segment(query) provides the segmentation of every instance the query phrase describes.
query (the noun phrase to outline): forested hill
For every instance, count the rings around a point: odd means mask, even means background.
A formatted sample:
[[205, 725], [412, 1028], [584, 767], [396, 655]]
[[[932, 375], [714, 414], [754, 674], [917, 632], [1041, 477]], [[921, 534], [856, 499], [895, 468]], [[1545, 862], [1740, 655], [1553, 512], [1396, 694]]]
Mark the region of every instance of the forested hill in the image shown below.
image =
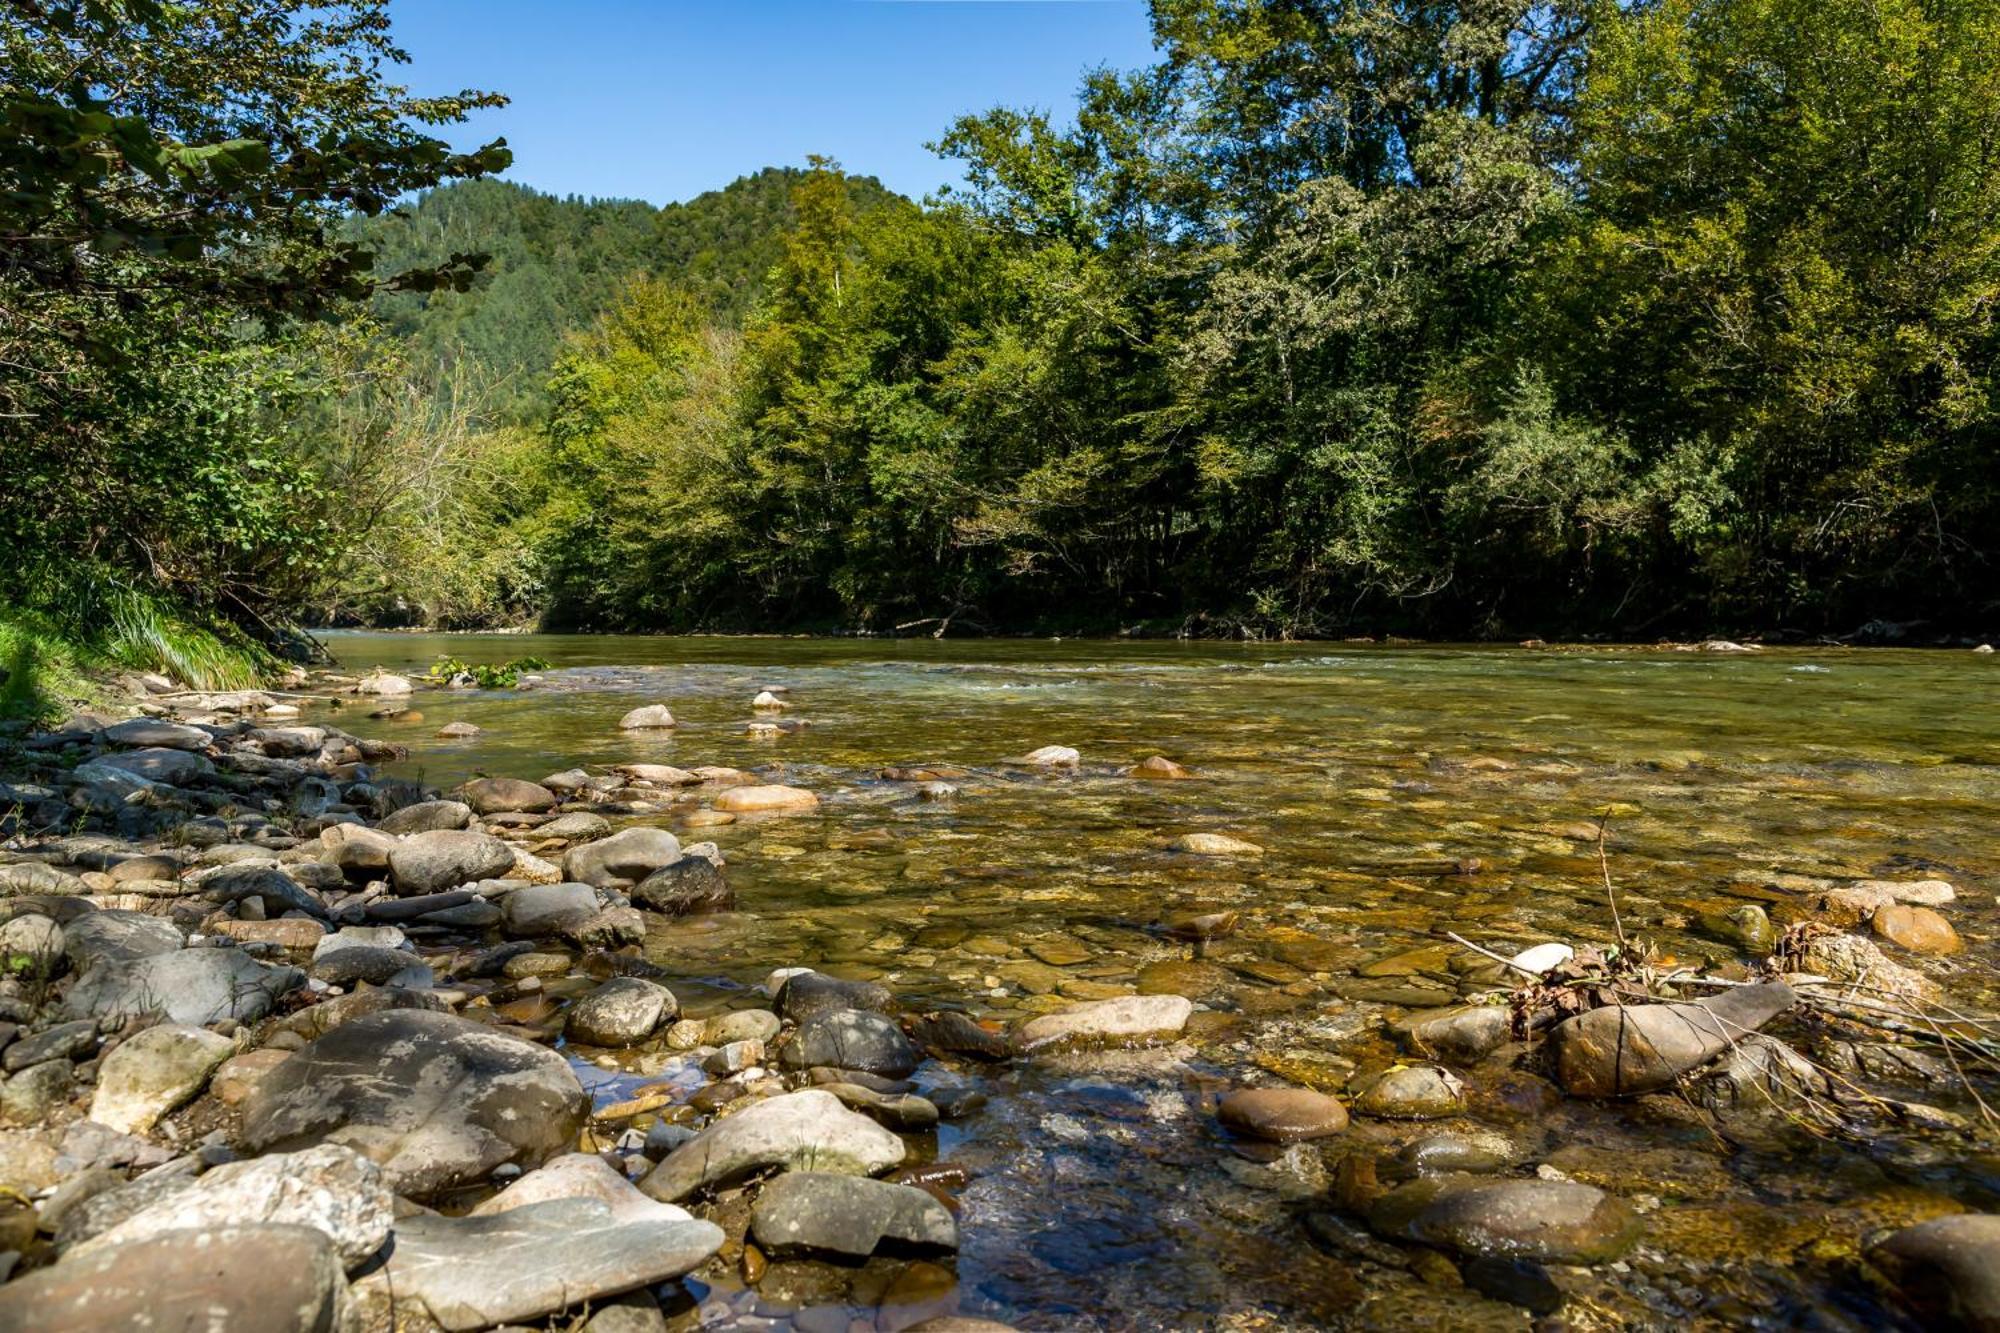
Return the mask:
[[[805, 171], [773, 166], [687, 201], [657, 208], [643, 201], [552, 196], [514, 183], [485, 179], [458, 182], [427, 192], [404, 210], [355, 223], [351, 235], [376, 254], [376, 270], [386, 275], [445, 262], [455, 253], [490, 255], [486, 269], [467, 292], [382, 292], [373, 299], [374, 315], [410, 350], [412, 362], [445, 380], [456, 370], [471, 378], [493, 416], [528, 418], [540, 405], [548, 373], [564, 332], [588, 326], [633, 276], [658, 276], [697, 296], [720, 324], [735, 325], [748, 313], [781, 249], [781, 235], [793, 220], [792, 194]], [[901, 200], [872, 177], [848, 176], [845, 182], [856, 211], [866, 212]]]

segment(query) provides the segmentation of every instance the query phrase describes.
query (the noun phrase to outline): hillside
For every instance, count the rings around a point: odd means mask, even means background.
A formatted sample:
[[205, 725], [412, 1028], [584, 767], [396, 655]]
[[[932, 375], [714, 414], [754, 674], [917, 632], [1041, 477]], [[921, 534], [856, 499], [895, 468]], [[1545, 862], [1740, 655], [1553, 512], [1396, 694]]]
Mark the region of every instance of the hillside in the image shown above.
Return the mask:
[[[441, 382], [460, 368], [478, 385], [492, 385], [492, 405], [505, 419], [526, 419], [541, 407], [544, 377], [563, 334], [594, 319], [623, 281], [640, 272], [693, 288], [722, 324], [738, 323], [758, 298], [766, 273], [779, 256], [779, 235], [791, 220], [791, 191], [806, 173], [792, 168], [768, 168], [685, 202], [657, 208], [642, 201], [561, 198], [508, 182], [486, 179], [463, 181], [427, 192], [405, 210], [358, 224], [352, 233], [378, 253], [378, 271], [388, 274], [439, 263], [458, 251], [490, 254], [490, 265], [468, 293], [380, 293], [373, 312]], [[846, 178], [857, 212], [901, 201], [871, 177]]]

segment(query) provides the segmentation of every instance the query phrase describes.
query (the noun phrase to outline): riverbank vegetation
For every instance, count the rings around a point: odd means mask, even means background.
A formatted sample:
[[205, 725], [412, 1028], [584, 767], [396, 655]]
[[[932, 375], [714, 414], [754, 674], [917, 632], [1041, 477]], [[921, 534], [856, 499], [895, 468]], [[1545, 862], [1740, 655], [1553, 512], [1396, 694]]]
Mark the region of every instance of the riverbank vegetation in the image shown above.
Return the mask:
[[[1931, 635], [1987, 629], [1999, 607], [1994, 313], [2000, 292], [2000, 87], [1984, 74], [2000, 3], [1811, 5], [1782, 0], [1414, 6], [1346, 0], [1156, 0], [1154, 67], [1089, 73], [1075, 126], [1004, 108], [944, 126], [937, 147], [968, 165], [965, 186], [918, 206], [820, 160], [672, 208], [552, 199], [488, 181], [451, 185], [377, 218], [407, 192], [500, 166], [503, 148], [457, 157], [420, 132], [490, 98], [414, 99], [379, 78], [390, 51], [381, 3], [335, 7], [346, 18], [216, 49], [191, 39], [230, 7], [62, 6], [74, 26], [8, 37], [10, 80], [72, 118], [50, 50], [142, 63], [93, 85], [157, 87], [141, 121], [49, 129], [11, 110], [4, 171], [45, 188], [46, 218], [6, 228], [7, 361], [30, 366], [0, 402], [22, 485], [10, 488], [5, 538], [43, 562], [87, 561], [261, 635], [277, 618], [608, 629], [1131, 630], [1265, 634], [1832, 633], [1887, 619]], [[290, 43], [368, 54], [367, 77], [299, 76]], [[91, 35], [113, 21], [167, 34], [143, 58]], [[78, 214], [52, 153], [90, 165]]]

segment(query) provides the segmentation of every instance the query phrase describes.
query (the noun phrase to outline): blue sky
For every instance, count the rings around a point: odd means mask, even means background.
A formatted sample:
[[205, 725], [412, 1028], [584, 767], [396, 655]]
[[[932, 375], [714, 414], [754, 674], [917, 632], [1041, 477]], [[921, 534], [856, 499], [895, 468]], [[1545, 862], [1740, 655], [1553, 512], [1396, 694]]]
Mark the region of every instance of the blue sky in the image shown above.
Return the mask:
[[472, 0], [398, 0], [392, 7], [396, 38], [413, 59], [396, 77], [422, 94], [476, 87], [506, 93], [513, 103], [446, 135], [462, 145], [506, 136], [516, 156], [509, 178], [552, 193], [641, 198], [657, 203], [682, 200], [766, 165], [801, 165], [808, 153], [823, 153], [916, 198], [957, 177], [957, 169], [924, 150], [958, 114], [1000, 105], [1040, 107], [1068, 119], [1083, 72], [1101, 64], [1124, 70], [1149, 63], [1153, 55], [1143, 0]]

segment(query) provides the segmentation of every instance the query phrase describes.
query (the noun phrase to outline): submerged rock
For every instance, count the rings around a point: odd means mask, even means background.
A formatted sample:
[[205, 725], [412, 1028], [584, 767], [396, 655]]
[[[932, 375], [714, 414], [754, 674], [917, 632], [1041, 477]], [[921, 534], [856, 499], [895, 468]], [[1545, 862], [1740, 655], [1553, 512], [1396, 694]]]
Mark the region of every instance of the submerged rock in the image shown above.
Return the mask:
[[245, 1101], [241, 1140], [250, 1152], [305, 1148], [323, 1142], [346, 1144], [381, 1164], [396, 1192], [419, 1198], [483, 1178], [501, 1163], [533, 1165], [573, 1145], [590, 1103], [564, 1058], [529, 1042], [449, 1014], [413, 1009], [378, 1012], [348, 1021], [302, 1048], [260, 1081]]
[[1882, 906], [1875, 912], [1871, 923], [1875, 934], [1910, 952], [1933, 955], [1947, 955], [1961, 952], [1963, 945], [1949, 921], [1939, 913], [1927, 907], [1896, 903]]
[[1868, 1265], [1880, 1274], [1897, 1300], [1928, 1326], [1961, 1328], [1988, 1333], [2000, 1329], [2000, 1215], [1967, 1214], [1938, 1218], [1901, 1229], [1874, 1244], [1864, 1252]]
[[1262, 856], [1265, 848], [1253, 842], [1227, 835], [1210, 832], [1195, 832], [1182, 835], [1174, 839], [1171, 845], [1174, 850], [1195, 855], [1214, 856]]
[[771, 992], [777, 1013], [784, 1019], [800, 1025], [817, 1014], [846, 1009], [868, 1010], [879, 1013], [894, 1013], [896, 1006], [894, 997], [885, 987], [873, 982], [843, 980], [807, 969], [796, 969], [786, 976]]
[[719, 794], [714, 801], [714, 808], [727, 813], [798, 812], [819, 808], [819, 798], [812, 791], [784, 785], [736, 786]]
[[906, 1151], [900, 1138], [868, 1117], [849, 1110], [834, 1096], [816, 1088], [769, 1098], [725, 1117], [673, 1152], [642, 1180], [639, 1188], [655, 1199], [675, 1203], [705, 1189], [734, 1183], [751, 1174], [769, 1169], [831, 1171], [865, 1176], [901, 1164]]
[[1348, 1113], [1339, 1101], [1326, 1094], [1303, 1088], [1253, 1088], [1236, 1090], [1223, 1098], [1216, 1109], [1220, 1122], [1236, 1132], [1278, 1143], [1287, 1143], [1320, 1138], [1343, 1132], [1348, 1124]]
[[1466, 1005], [1448, 1008], [1417, 1011], [1390, 1026], [1411, 1052], [1460, 1064], [1475, 1063], [1503, 1045], [1511, 1037], [1511, 1013], [1505, 1005]]
[[1531, 1179], [1498, 1180], [1479, 1176], [1440, 1176], [1412, 1181], [1376, 1199], [1367, 1212], [1370, 1226], [1383, 1237], [1440, 1246], [1470, 1256], [1503, 1256], [1553, 1263], [1586, 1265], [1614, 1260], [1632, 1246], [1642, 1229], [1638, 1215], [1623, 1201], [1592, 1186], [1570, 1181]]
[[1575, 1095], [1601, 1097], [1632, 1095], [1665, 1088], [1681, 1075], [1717, 1056], [1733, 1041], [1755, 1030], [1792, 1005], [1796, 997], [1788, 985], [1777, 982], [1738, 988], [1691, 1003], [1607, 1006], [1568, 1019], [1553, 1030], [1559, 1077], [1565, 1090]]
[[1192, 1001], [1177, 995], [1136, 995], [1088, 1002], [1030, 1019], [1013, 1031], [1012, 1044], [1018, 1054], [1093, 1047], [1139, 1045], [1181, 1034], [1193, 1009]]
[[864, 1259], [886, 1244], [900, 1251], [913, 1249], [956, 1250], [958, 1243], [957, 1225], [950, 1211], [931, 1193], [915, 1187], [848, 1175], [808, 1171], [781, 1176], [764, 1187], [751, 1214], [751, 1232], [765, 1253], [781, 1258], [799, 1254], [829, 1254]]
[[1391, 1069], [1362, 1082], [1354, 1108], [1364, 1114], [1382, 1118], [1417, 1120], [1445, 1118], [1459, 1114], [1463, 1110], [1464, 1084], [1457, 1076], [1437, 1066], [1417, 1065]]

